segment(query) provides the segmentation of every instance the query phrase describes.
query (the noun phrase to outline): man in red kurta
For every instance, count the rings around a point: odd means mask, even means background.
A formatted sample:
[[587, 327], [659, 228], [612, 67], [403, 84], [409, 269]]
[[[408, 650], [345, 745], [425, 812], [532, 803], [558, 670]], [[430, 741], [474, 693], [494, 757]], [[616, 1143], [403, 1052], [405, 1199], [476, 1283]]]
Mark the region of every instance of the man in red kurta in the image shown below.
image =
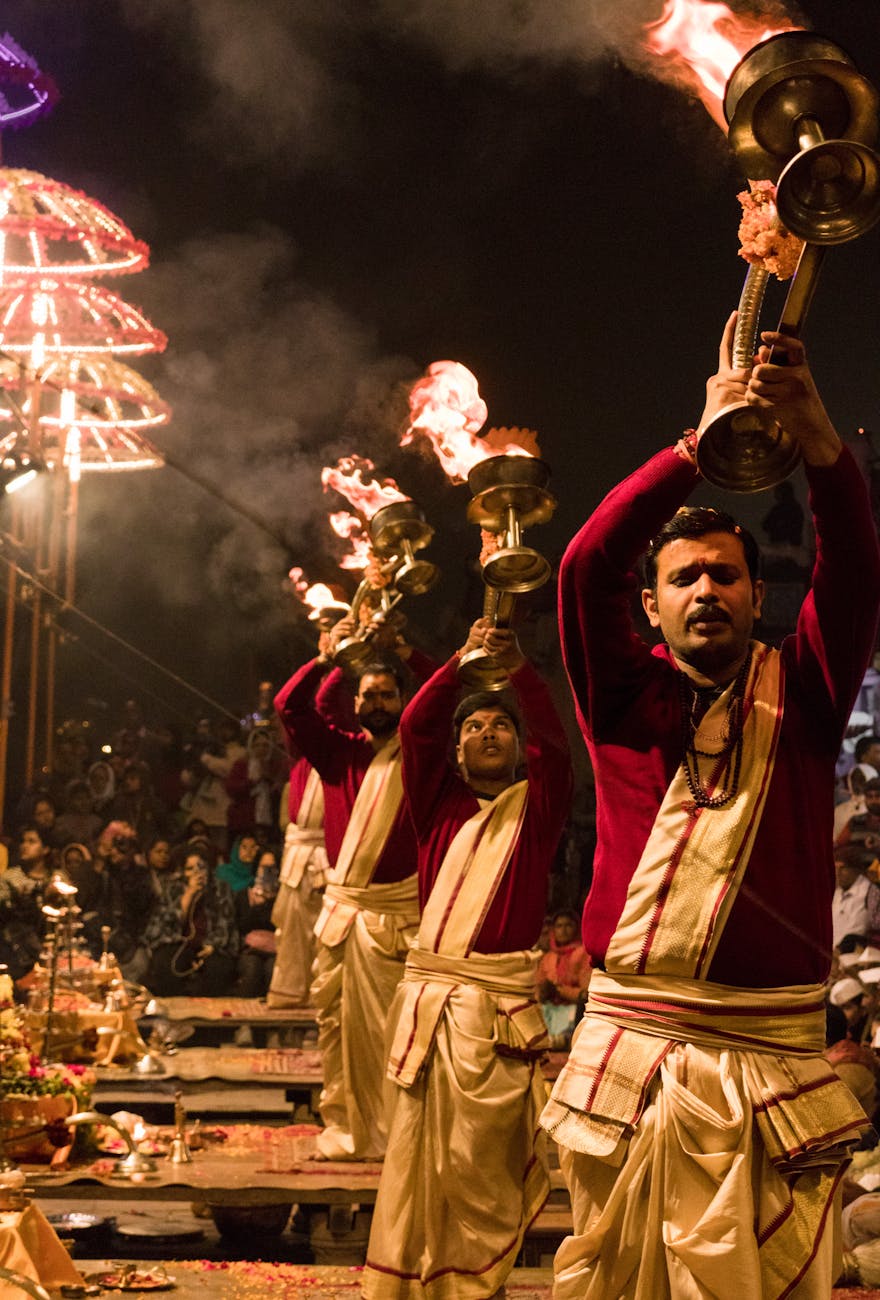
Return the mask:
[[[542, 1121], [559, 1143], [572, 1197], [576, 1230], [556, 1255], [556, 1297], [828, 1296], [834, 1276], [834, 1195], [860, 1115], [819, 1056], [824, 1044], [823, 987], [831, 956], [832, 830], [834, 759], [874, 641], [880, 586], [880, 560], [865, 485], [822, 407], [799, 342], [770, 333], [751, 371], [730, 367], [734, 318], [727, 325], [701, 428], [723, 407], [742, 400], [771, 410], [801, 445], [818, 539], [816, 565], [795, 633], [776, 652], [750, 638], [762, 597], [746, 535], [725, 516], [679, 510], [699, 480], [688, 439], [658, 454], [610, 493], [571, 544], [560, 570], [560, 618], [566, 666], [596, 776], [598, 847], [582, 932], [594, 969], [586, 1013]], [[649, 550], [644, 607], [667, 642], [652, 649], [635, 633], [630, 616], [637, 557]], [[770, 364], [768, 343], [788, 353], [788, 367]]]
[[[478, 620], [461, 655], [482, 647], [508, 670], [515, 702], [484, 691], [458, 703], [458, 654], [439, 670], [409, 704], [401, 721], [406, 798], [419, 843], [420, 929], [389, 1017], [389, 1145], [375, 1209], [363, 1291], [370, 1300], [472, 1300], [497, 1294], [515, 1261], [526, 1228], [543, 1203], [549, 1187], [543, 1146], [536, 1143], [537, 1119], [544, 1097], [538, 1059], [547, 1039], [534, 995], [535, 945], [543, 923], [549, 869], [570, 804], [572, 780], [567, 740], [545, 685], [520, 652], [514, 633]], [[517, 709], [526, 725], [526, 780], [517, 779], [521, 761]], [[448, 764], [450, 728], [455, 735], [458, 772]]]
[[[397, 729], [403, 705], [401, 666], [382, 662], [368, 666], [360, 676], [355, 708], [359, 731], [347, 730], [328, 720], [315, 708], [314, 697], [332, 663], [322, 654], [299, 669], [277, 695], [275, 705], [287, 736], [321, 777], [324, 799], [324, 837], [330, 868], [323, 904], [315, 929], [318, 951], [311, 995], [317, 1014], [325, 1082], [319, 1107], [325, 1126], [317, 1141], [320, 1154], [333, 1159], [382, 1159], [387, 1135], [382, 1088], [385, 1062], [384, 1041], [386, 1017], [418, 919], [415, 837], [403, 803]], [[434, 666], [413, 649], [409, 662], [417, 677], [426, 677]], [[339, 637], [349, 628], [347, 622], [337, 626]]]
[[[277, 952], [267, 999], [268, 1006], [281, 1008], [302, 1007], [308, 1004], [315, 950], [314, 927], [319, 917], [329, 864], [324, 841], [324, 794], [320, 776], [294, 746], [288, 733], [284, 733], [291, 767], [287, 790], [286, 822], [282, 819], [284, 842], [280, 871], [279, 889], [271, 919], [276, 929]], [[324, 679], [314, 698], [316, 712], [343, 729], [356, 727], [351, 698], [340, 673], [330, 673]], [[319, 639], [319, 653], [329, 650], [329, 633], [321, 632]]]

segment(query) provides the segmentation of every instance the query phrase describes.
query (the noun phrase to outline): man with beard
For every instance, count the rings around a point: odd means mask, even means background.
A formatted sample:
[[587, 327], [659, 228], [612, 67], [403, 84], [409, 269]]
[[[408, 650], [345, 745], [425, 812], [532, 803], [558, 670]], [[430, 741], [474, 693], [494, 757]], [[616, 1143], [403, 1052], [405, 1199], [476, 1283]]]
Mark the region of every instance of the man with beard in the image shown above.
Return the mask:
[[[522, 655], [515, 633], [480, 619], [472, 626], [467, 643], [417, 694], [401, 718], [404, 789], [419, 843], [419, 891], [423, 909], [419, 932], [391, 1010], [389, 1142], [374, 1215], [362, 1294], [372, 1300], [406, 1300], [446, 1296], [469, 1300], [501, 1294], [528, 1227], [549, 1191], [546, 1150], [536, 1125], [545, 1096], [539, 1061], [547, 1044], [544, 1022], [535, 998], [536, 944], [544, 917], [550, 867], [570, 804], [572, 777], [567, 737], [543, 681]], [[510, 695], [481, 691], [459, 701], [458, 657], [483, 648], [510, 673]], [[450, 731], [455, 741], [457, 771], [448, 762]], [[525, 744], [520, 738], [520, 712], [525, 723]]]
[[[679, 509], [698, 482], [694, 432], [656, 456], [609, 494], [569, 547], [560, 570], [560, 617], [566, 666], [596, 778], [598, 843], [593, 885], [583, 913], [583, 938], [594, 968], [584, 1019], [541, 1122], [557, 1141], [572, 1197], [574, 1231], [556, 1255], [555, 1300], [671, 1296], [828, 1297], [836, 1271], [836, 1197], [851, 1146], [865, 1115], [820, 1055], [824, 1044], [824, 987], [831, 956], [833, 782], [836, 756], [874, 641], [880, 586], [880, 557], [865, 484], [825, 413], [798, 339], [768, 332], [752, 368], [734, 369], [730, 361], [735, 315], [726, 328], [701, 427], [725, 406], [743, 401], [770, 411], [797, 441], [805, 464], [817, 537], [817, 562], [795, 633], [777, 651], [751, 638], [763, 597], [754, 542], [730, 517], [705, 509]], [[651, 649], [633, 630], [630, 612], [637, 557], [647, 549], [643, 609], [666, 643]], [[785, 353], [788, 366], [771, 362], [770, 346]]]
[[[275, 707], [290, 742], [319, 774], [323, 785], [325, 846], [330, 866], [322, 909], [315, 927], [318, 949], [311, 995], [317, 1014], [324, 1080], [319, 1109], [325, 1126], [318, 1138], [318, 1152], [327, 1159], [382, 1159], [387, 1139], [383, 1094], [386, 1018], [419, 919], [415, 837], [403, 801], [398, 725], [403, 707], [403, 674], [399, 662], [375, 661], [360, 673], [354, 708], [360, 732], [345, 730], [322, 715], [315, 706], [315, 695], [332, 661], [323, 654], [299, 669], [276, 696]], [[412, 649], [408, 662], [419, 680], [433, 672], [432, 663]], [[343, 619], [330, 635], [332, 647], [353, 631], [352, 619]]]

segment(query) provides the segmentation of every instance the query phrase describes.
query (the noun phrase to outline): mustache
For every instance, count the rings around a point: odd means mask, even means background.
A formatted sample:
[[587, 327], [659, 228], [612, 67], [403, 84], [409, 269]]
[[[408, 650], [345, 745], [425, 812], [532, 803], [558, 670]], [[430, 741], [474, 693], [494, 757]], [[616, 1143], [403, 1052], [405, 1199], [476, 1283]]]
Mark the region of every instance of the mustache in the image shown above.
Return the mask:
[[688, 628], [698, 621], [714, 621], [727, 623], [731, 622], [729, 614], [718, 606], [707, 605], [702, 605], [695, 610], [687, 619]]

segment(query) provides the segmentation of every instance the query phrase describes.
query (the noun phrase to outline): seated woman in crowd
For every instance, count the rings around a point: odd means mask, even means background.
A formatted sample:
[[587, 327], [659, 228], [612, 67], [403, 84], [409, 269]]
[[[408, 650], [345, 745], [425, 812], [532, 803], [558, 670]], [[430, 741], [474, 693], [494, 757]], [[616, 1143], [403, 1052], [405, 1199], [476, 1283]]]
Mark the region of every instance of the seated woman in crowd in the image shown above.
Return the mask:
[[86, 780], [90, 790], [92, 806], [96, 813], [103, 815], [113, 799], [115, 792], [115, 776], [113, 768], [110, 763], [102, 759], [91, 764], [86, 775]]
[[167, 837], [160, 835], [154, 838], [147, 846], [146, 858], [147, 866], [150, 872], [153, 891], [155, 896], [159, 897], [163, 890], [165, 881], [169, 876], [169, 872], [173, 874], [175, 867], [172, 857], [171, 843]]
[[234, 896], [236, 917], [241, 944], [237, 965], [238, 979], [235, 992], [240, 997], [261, 998], [266, 996], [270, 985], [276, 950], [275, 933], [271, 916], [278, 889], [278, 866], [274, 853], [265, 850], [260, 857], [253, 884]]
[[32, 814], [28, 822], [38, 830], [45, 845], [50, 849], [58, 844], [55, 830], [57, 815], [56, 805], [51, 797], [47, 794], [41, 793], [34, 798]]
[[40, 953], [44, 930], [44, 921], [41, 911], [43, 896], [51, 876], [51, 853], [36, 826], [26, 826], [20, 832], [12, 854], [12, 864], [0, 877], [0, 961], [7, 966], [13, 979], [19, 979], [31, 970]]
[[158, 996], [217, 996], [229, 992], [234, 979], [238, 946], [238, 939], [232, 895], [226, 883], [215, 879], [204, 856], [198, 852], [189, 852], [184, 860], [182, 876], [170, 878], [146, 926], [144, 939], [150, 955], [148, 968], [143, 982]]
[[225, 881], [234, 895], [246, 889], [254, 883], [259, 847], [255, 834], [245, 832], [234, 843], [228, 860], [219, 864], [216, 870], [217, 879]]
[[87, 782], [81, 779], [75, 779], [68, 784], [65, 794], [64, 810], [54, 824], [54, 841], [60, 846], [75, 842], [92, 846], [104, 824], [104, 819], [93, 810], [92, 794]]

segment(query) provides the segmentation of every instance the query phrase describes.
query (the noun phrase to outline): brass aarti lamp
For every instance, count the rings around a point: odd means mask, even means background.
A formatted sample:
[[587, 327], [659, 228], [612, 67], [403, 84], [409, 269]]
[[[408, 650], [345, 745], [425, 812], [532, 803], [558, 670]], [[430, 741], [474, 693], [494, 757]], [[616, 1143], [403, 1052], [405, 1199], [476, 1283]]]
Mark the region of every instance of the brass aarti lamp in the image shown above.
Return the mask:
[[375, 608], [371, 618], [358, 626], [352, 636], [342, 639], [334, 652], [334, 663], [356, 677], [374, 656], [371, 642], [389, 614], [405, 596], [422, 595], [433, 587], [441, 573], [437, 565], [415, 555], [430, 543], [435, 531], [414, 501], [405, 498], [382, 507], [370, 518], [368, 525], [373, 553], [381, 573], [387, 580], [384, 586], [378, 586], [366, 576], [358, 586], [349, 612], [357, 619], [365, 602]]
[[[482, 574], [485, 585], [483, 616], [499, 627], [509, 627], [514, 611], [516, 594], [536, 590], [548, 581], [551, 571], [550, 563], [539, 552], [523, 543], [522, 535], [525, 528], [549, 521], [555, 509], [556, 500], [547, 489], [550, 467], [540, 458], [524, 455], [503, 454], [486, 458], [472, 467], [467, 480], [472, 494], [467, 513], [469, 521], [498, 536], [499, 545], [483, 562]], [[458, 677], [470, 689], [501, 690], [507, 685], [508, 673], [484, 649], [478, 649], [461, 657]]]
[[372, 646], [372, 640], [390, 613], [403, 598], [403, 593], [395, 588], [391, 581], [385, 586], [378, 588], [369, 579], [364, 578], [357, 588], [349, 613], [357, 620], [365, 602], [373, 605], [373, 612], [367, 621], [358, 625], [353, 633], [339, 642], [333, 653], [334, 664], [356, 678], [375, 656]]
[[439, 578], [439, 568], [429, 561], [415, 557], [415, 553], [429, 545], [435, 530], [426, 520], [419, 506], [412, 499], [391, 503], [379, 509], [369, 521], [369, 530], [374, 552], [381, 559], [395, 564], [393, 579], [395, 588], [404, 595], [421, 595], [431, 589]]
[[[880, 158], [873, 147], [878, 135], [878, 92], [840, 48], [825, 38], [802, 30], [777, 34], [750, 50], [733, 71], [725, 92], [724, 111], [730, 126], [729, 143], [748, 177], [775, 181], [778, 220], [805, 243], [784, 307], [778, 331], [799, 338], [816, 288], [825, 248], [860, 237], [880, 219]], [[773, 486], [790, 475], [801, 457], [796, 441], [771, 413], [742, 402], [725, 407], [704, 430], [697, 447], [697, 461], [704, 478], [717, 486], [737, 492], [754, 492]], [[735, 367], [751, 367], [768, 274], [760, 268], [751, 267], [741, 297], [732, 359]]]

